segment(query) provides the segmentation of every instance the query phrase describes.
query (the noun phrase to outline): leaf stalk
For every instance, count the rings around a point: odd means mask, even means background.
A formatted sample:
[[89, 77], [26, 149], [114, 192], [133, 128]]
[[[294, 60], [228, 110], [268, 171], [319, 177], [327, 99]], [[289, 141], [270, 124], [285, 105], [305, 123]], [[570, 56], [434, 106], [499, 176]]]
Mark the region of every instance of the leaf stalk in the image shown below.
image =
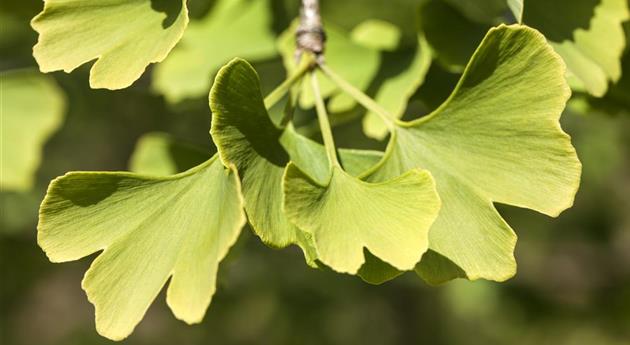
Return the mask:
[[312, 60], [308, 59], [299, 65], [297, 70], [288, 78], [266, 96], [264, 100], [265, 108], [269, 109], [272, 107], [284, 97], [294, 84], [301, 80], [303, 76], [315, 66]]
[[315, 102], [317, 115], [323, 140], [329, 162], [332, 167], [341, 167], [338, 159], [334, 140], [325, 105], [321, 93], [318, 80], [314, 70], [311, 74], [311, 81]]
[[334, 83], [340, 88], [354, 99], [365, 108], [375, 113], [383, 120], [390, 131], [394, 129], [397, 121], [388, 111], [373, 100], [372, 98], [356, 88], [340, 76], [324, 63], [318, 63], [318, 68]]

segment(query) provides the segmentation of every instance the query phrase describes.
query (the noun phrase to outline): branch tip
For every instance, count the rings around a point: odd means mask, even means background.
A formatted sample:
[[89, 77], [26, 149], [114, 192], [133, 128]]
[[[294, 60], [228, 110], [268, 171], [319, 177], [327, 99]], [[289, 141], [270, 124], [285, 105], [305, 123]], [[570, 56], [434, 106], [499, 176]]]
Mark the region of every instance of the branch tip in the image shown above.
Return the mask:
[[318, 63], [323, 63], [323, 55], [325, 48], [326, 35], [322, 23], [320, 14], [319, 1], [317, 0], [302, 0], [302, 7], [300, 13], [300, 22], [296, 32], [296, 53], [295, 51], [296, 60], [299, 61], [303, 53], [308, 52], [312, 53], [315, 56]]

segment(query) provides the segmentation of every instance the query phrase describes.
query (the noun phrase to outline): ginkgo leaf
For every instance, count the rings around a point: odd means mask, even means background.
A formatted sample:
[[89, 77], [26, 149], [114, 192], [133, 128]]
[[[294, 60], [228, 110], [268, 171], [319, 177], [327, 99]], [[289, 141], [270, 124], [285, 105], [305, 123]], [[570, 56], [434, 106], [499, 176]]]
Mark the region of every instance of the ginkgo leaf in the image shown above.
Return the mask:
[[402, 34], [396, 26], [386, 21], [374, 19], [370, 19], [363, 22], [358, 25], [352, 30], [350, 34], [352, 41], [362, 45], [368, 47], [378, 50], [388, 51], [392, 51], [398, 48]]
[[63, 120], [65, 101], [64, 95], [52, 78], [31, 70], [15, 70], [0, 73], [1, 115], [2, 119], [1, 134], [2, 145], [1, 154], [0, 186], [4, 190], [11, 190], [22, 191], [29, 190], [33, 185], [35, 171], [40, 163], [42, 146], [48, 138], [61, 124]]
[[[630, 18], [627, 0], [557, 0], [553, 1], [539, 0], [527, 0], [524, 7], [523, 22], [541, 31], [547, 38], [556, 51], [562, 56], [567, 65], [569, 82], [573, 89], [584, 90], [596, 97], [604, 96], [610, 82], [616, 82], [621, 76], [621, 64], [620, 60], [625, 46], [625, 38], [622, 23]], [[570, 11], [571, 15], [561, 16], [556, 14]]]
[[[253, 68], [244, 60], [234, 59], [219, 71], [210, 95], [210, 105], [213, 115], [211, 132], [222, 159], [226, 164], [233, 164], [238, 170], [242, 182], [245, 207], [252, 227], [256, 233], [267, 245], [280, 248], [292, 244], [297, 244], [303, 249], [307, 261], [311, 266], [315, 264], [316, 255], [309, 235], [291, 224], [282, 211], [282, 178], [286, 165], [293, 160], [316, 178], [325, 178], [327, 167], [326, 155], [323, 146], [299, 135], [290, 125], [283, 129], [277, 128], [271, 120], [263, 102], [258, 76]], [[372, 152], [354, 150], [342, 151], [341, 159], [349, 165], [352, 172], [356, 174], [363, 172], [377, 162], [381, 156]]]
[[[589, 103], [597, 109], [603, 110], [610, 114], [621, 113], [630, 114], [630, 92], [627, 91], [630, 90], [630, 50], [626, 50], [624, 57], [622, 57], [622, 76], [617, 82], [609, 88], [605, 96], [601, 98], [590, 98]], [[627, 39], [630, 39], [629, 31], [630, 33], [630, 25], [627, 25]]]
[[266, 245], [281, 248], [291, 244], [297, 244], [303, 249], [307, 262], [313, 266], [316, 255], [306, 234], [290, 224], [281, 211], [281, 178], [289, 157], [279, 140], [282, 133], [271, 121], [265, 108], [259, 84], [258, 75], [248, 63], [240, 59], [234, 59], [219, 71], [212, 87], [209, 101], [213, 116], [211, 134], [223, 161], [236, 167], [242, 182], [246, 213], [254, 231]]
[[233, 57], [237, 56], [254, 61], [270, 58], [277, 55], [275, 34], [272, 30], [272, 15], [269, 1], [265, 0], [252, 1], [248, 0], [221, 0], [216, 3], [210, 13], [199, 21], [192, 21], [177, 47], [164, 62], [156, 67], [153, 87], [164, 95], [171, 102], [177, 102], [187, 98], [197, 97], [207, 94], [212, 80], [211, 77], [219, 68]]
[[162, 61], [180, 39], [188, 22], [186, 0], [101, 0], [97, 1], [85, 0], [46, 0], [44, 4], [44, 10], [32, 20], [32, 26], [39, 34], [39, 39], [33, 50], [33, 54], [43, 72], [62, 70], [69, 72], [83, 64], [96, 59], [90, 73], [90, 85], [94, 88], [120, 89], [128, 86], [138, 79], [149, 64]]
[[[368, 250], [364, 250], [365, 257], [365, 261], [356, 274], [364, 281], [371, 284], [378, 285], [391, 280], [403, 274], [404, 272], [397, 269], [391, 265], [381, 260], [372, 254]], [[427, 250], [423, 255], [421, 262], [426, 261], [426, 256], [430, 255], [431, 250]]]
[[113, 340], [123, 339], [131, 333], [169, 278], [170, 282], [167, 292], [167, 302], [176, 317], [188, 323], [196, 323], [201, 321], [214, 293], [218, 265], [236, 240], [245, 222], [238, 178], [233, 171], [224, 167], [216, 156], [204, 163], [183, 173], [169, 177], [152, 177], [130, 173], [116, 172], [71, 172], [52, 181], [41, 207], [38, 228], [38, 243], [52, 262], [62, 262], [76, 260], [102, 250], [85, 275], [82, 285], [95, 309], [97, 332]]
[[[379, 75], [383, 75], [382, 82], [375, 87], [377, 90], [374, 97], [375, 101], [397, 118], [402, 117], [404, 113], [410, 98], [423, 82], [431, 64], [432, 55], [429, 47], [423, 35], [418, 35], [418, 45], [401, 51], [393, 52], [383, 55]], [[363, 120], [363, 131], [368, 136], [380, 140], [384, 139], [388, 133], [387, 128], [384, 123], [375, 113], [368, 111]]]
[[333, 167], [326, 182], [321, 184], [310, 177], [291, 163], [287, 168], [284, 180], [285, 201], [284, 209], [288, 217], [301, 229], [312, 235], [319, 260], [338, 272], [355, 274], [365, 261], [364, 248], [377, 257], [400, 270], [412, 270], [428, 247], [428, 230], [437, 216], [440, 204], [431, 175], [424, 171], [417, 169], [411, 170], [396, 178], [380, 183], [368, 183], [351, 176], [339, 167]]
[[461, 278], [468, 278], [468, 277], [465, 271], [450, 260], [444, 256], [432, 250], [428, 250], [426, 254], [423, 257], [421, 261], [415, 268], [415, 272], [426, 282], [430, 285], [439, 285], [454, 279]]
[[[326, 63], [336, 70], [347, 80], [360, 89], [365, 90], [378, 71], [380, 61], [379, 51], [352, 41], [350, 33], [330, 23], [325, 23], [327, 39], [326, 44]], [[298, 22], [294, 22], [278, 39], [278, 47], [283, 57], [285, 67], [291, 74], [296, 68], [295, 53], [295, 32]], [[304, 108], [312, 108], [315, 103], [309, 82], [310, 76], [306, 75], [304, 79], [303, 88], [300, 94], [300, 106]], [[326, 98], [335, 95], [338, 91], [337, 87], [331, 82], [320, 76], [322, 97]], [[355, 102], [339, 107], [334, 111], [342, 111], [352, 107]]]
[[[377, 183], [369, 183], [351, 175], [345, 171], [338, 155], [324, 102], [316, 75], [312, 70], [311, 85], [316, 101], [316, 109], [328, 163], [327, 175], [323, 183], [313, 178], [306, 172], [291, 162], [287, 167], [283, 179], [283, 210], [292, 223], [311, 235], [319, 261], [336, 271], [355, 275], [366, 261], [365, 251], [400, 270], [411, 270], [421, 258], [428, 247], [428, 230], [436, 218], [440, 207], [440, 199], [437, 194], [433, 178], [426, 170], [412, 169], [392, 179]], [[347, 82], [336, 75], [330, 79], [344, 90], [348, 90]], [[333, 75], [326, 65], [320, 63], [319, 67], [328, 75]], [[366, 96], [356, 98], [362, 102]], [[360, 91], [352, 91], [353, 96]]]
[[[422, 257], [421, 261], [415, 266], [415, 272], [426, 282], [430, 285], [438, 285], [457, 278], [467, 278], [466, 273], [451, 261], [434, 251], [429, 249]], [[403, 272], [375, 257], [368, 252], [366, 255], [366, 261], [357, 273], [361, 279], [371, 284], [378, 285], [391, 280], [404, 273]]]
[[435, 179], [442, 204], [440, 213], [430, 232], [430, 249], [440, 256], [426, 257], [417, 268], [421, 276], [431, 283], [437, 283], [458, 276], [502, 281], [512, 276], [516, 268], [513, 252], [517, 236], [492, 205], [496, 202], [524, 207], [552, 216], [571, 206], [579, 184], [581, 167], [569, 137], [560, 127], [558, 119], [571, 93], [564, 78], [565, 69], [561, 59], [546, 42], [544, 36], [527, 26], [501, 26], [490, 30], [468, 64], [461, 79], [449, 99], [430, 115], [411, 122], [397, 122], [384, 158], [367, 177], [369, 181], [384, 181], [413, 168], [428, 169]]
[[185, 171], [206, 161], [211, 158], [210, 152], [189, 144], [178, 141], [166, 133], [154, 132], [143, 135], [138, 141], [135, 149], [130, 160], [130, 170], [136, 173], [160, 176], [166, 176]]
[[[289, 123], [285, 129], [280, 139], [282, 145], [290, 156], [292, 163], [304, 171], [308, 172], [309, 176], [319, 182], [323, 183], [327, 180], [329, 173], [328, 163], [324, 146], [312, 140], [297, 133], [293, 126]], [[342, 148], [338, 150], [339, 154], [339, 158], [343, 165], [345, 170], [352, 176], [358, 176], [367, 171], [378, 163], [383, 158], [383, 153], [379, 151], [348, 149]]]

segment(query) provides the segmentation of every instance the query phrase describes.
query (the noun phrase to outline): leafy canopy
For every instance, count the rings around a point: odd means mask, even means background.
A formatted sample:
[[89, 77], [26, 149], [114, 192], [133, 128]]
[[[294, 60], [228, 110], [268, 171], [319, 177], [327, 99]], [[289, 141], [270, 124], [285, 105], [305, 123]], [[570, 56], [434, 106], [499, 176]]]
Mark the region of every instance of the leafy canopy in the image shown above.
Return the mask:
[[[620, 24], [627, 16], [627, 5], [619, 0], [579, 0], [579, 6], [590, 26], [540, 19], [551, 8], [563, 8], [565, 1], [552, 4], [536, 0], [426, 1], [420, 6], [419, 30], [411, 18], [418, 5], [409, 1], [404, 14], [389, 3], [359, 20], [344, 23], [332, 2], [322, 5], [323, 13], [337, 13], [327, 25], [328, 41], [325, 64], [306, 66], [294, 63], [294, 25], [274, 42], [272, 1], [219, 0], [207, 17], [191, 25], [179, 48], [157, 69], [153, 86], [173, 102], [200, 95], [211, 86], [208, 76], [233, 54], [259, 60], [274, 57], [278, 48], [291, 77], [264, 100], [256, 71], [244, 60], [236, 58], [219, 70], [209, 96], [212, 118], [211, 134], [219, 152], [214, 156], [155, 133], [143, 137], [131, 161], [132, 170], [153, 176], [118, 172], [71, 172], [53, 181], [41, 206], [37, 240], [52, 262], [76, 260], [102, 250], [84, 277], [83, 286], [95, 308], [97, 331], [115, 341], [129, 335], [168, 280], [167, 302], [176, 317], [190, 323], [200, 322], [213, 296], [218, 265], [235, 241], [247, 217], [255, 233], [270, 247], [300, 246], [309, 265], [357, 275], [370, 283], [381, 283], [413, 268], [427, 283], [436, 284], [455, 278], [506, 280], [515, 273], [515, 233], [494, 207], [494, 202], [517, 206], [555, 216], [572, 205], [582, 168], [568, 137], [559, 126], [559, 117], [570, 94], [563, 57], [567, 63], [572, 86], [599, 95], [619, 76], [618, 59], [624, 44]], [[82, 0], [49, 0], [32, 24], [40, 36], [33, 53], [43, 71], [70, 70], [96, 58], [90, 77], [92, 87], [123, 88], [137, 80], [149, 63], [163, 60], [180, 38], [188, 22], [186, 2], [161, 0], [102, 1], [96, 4]], [[400, 120], [411, 96], [423, 82], [431, 62], [431, 52], [452, 71], [464, 72], [449, 98], [430, 115], [411, 121]], [[374, 139], [390, 138], [385, 153], [335, 148], [324, 99], [333, 115], [354, 111], [358, 103], [367, 108], [362, 129]], [[324, 146], [298, 133], [291, 121], [294, 103], [316, 108]], [[41, 119], [44, 108], [59, 109], [54, 97], [40, 97], [32, 106], [43, 129], [34, 133], [39, 139], [54, 126]], [[498, 26], [483, 34], [510, 9], [518, 21], [534, 23], [546, 36], [524, 25]], [[285, 116], [275, 123], [267, 112], [288, 92]], [[347, 2], [367, 13], [377, 1]], [[459, 18], [445, 30], [445, 18]], [[54, 94], [37, 82], [41, 94]]]
[[128, 336], [143, 317], [149, 306], [170, 277], [170, 282], [167, 292], [167, 302], [176, 317], [189, 323], [200, 323], [215, 291], [215, 280], [219, 263], [236, 240], [246, 220], [243, 212], [240, 185], [236, 174], [222, 165], [216, 155], [204, 163], [183, 173], [167, 177], [154, 177], [122, 172], [72, 172], [53, 180], [40, 209], [40, 220], [38, 226], [38, 242], [52, 262], [62, 262], [76, 260], [102, 250], [85, 275], [82, 286], [95, 309], [97, 332], [111, 339], [119, 340]]
[[180, 39], [188, 23], [188, 15], [185, 0], [100, 0], [96, 2], [89, 0], [46, 0], [44, 4], [44, 10], [32, 20], [32, 26], [39, 34], [39, 39], [33, 50], [33, 54], [43, 72], [62, 70], [70, 72], [79, 66], [92, 60], [97, 60], [92, 67], [90, 75], [90, 86], [95, 88], [121, 89], [129, 86], [139, 78], [149, 64], [162, 61]]

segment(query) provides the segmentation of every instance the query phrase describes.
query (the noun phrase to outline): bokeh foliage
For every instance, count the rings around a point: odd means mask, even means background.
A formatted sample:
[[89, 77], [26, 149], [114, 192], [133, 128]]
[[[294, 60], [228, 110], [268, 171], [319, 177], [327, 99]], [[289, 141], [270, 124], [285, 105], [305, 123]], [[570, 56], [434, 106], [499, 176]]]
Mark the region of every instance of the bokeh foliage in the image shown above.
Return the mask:
[[[411, 273], [376, 288], [355, 278], [304, 267], [302, 255], [297, 250], [269, 251], [246, 229], [219, 272], [219, 292], [202, 325], [190, 328], [173, 319], [163, 303], [156, 302], [127, 344], [217, 343], [234, 344], [254, 343], [373, 344], [411, 343], [478, 344], [623, 344], [630, 341], [630, 197], [630, 102], [628, 51], [619, 41], [620, 22], [626, 20], [622, 1], [554, 1], [528, 1], [542, 9], [528, 13], [526, 1], [523, 21], [544, 33], [549, 41], [568, 47], [577, 36], [590, 34], [592, 21], [613, 16], [614, 45], [599, 36], [595, 41], [615, 58], [604, 57], [604, 82], [591, 90], [576, 82], [572, 100], [563, 115], [563, 126], [570, 135], [583, 164], [582, 186], [572, 209], [553, 220], [526, 210], [499, 206], [499, 212], [520, 234], [515, 254], [519, 263], [519, 275], [505, 284], [457, 281], [432, 289]], [[115, 92], [89, 89], [89, 63], [71, 74], [55, 73], [45, 77], [58, 86], [66, 100], [64, 124], [47, 141], [30, 191], [17, 191], [1, 186], [0, 261], [2, 278], [0, 293], [0, 342], [10, 344], [108, 344], [94, 332], [93, 312], [78, 284], [88, 261], [52, 266], [34, 245], [38, 206], [49, 180], [71, 170], [152, 170], [167, 174], [183, 171], [211, 156], [215, 150], [208, 137], [210, 117], [206, 98], [214, 72], [234, 55], [252, 59], [261, 77], [263, 92], [269, 92], [286, 74], [277, 40], [288, 27], [298, 11], [294, 1], [265, 0], [265, 16], [258, 16], [270, 41], [258, 51], [251, 44], [233, 45], [253, 50], [230, 50], [203, 31], [223, 1], [192, 0], [187, 3], [191, 22], [181, 41], [164, 63], [146, 73], [129, 88]], [[391, 95], [410, 99], [408, 105], [392, 105], [393, 112], [410, 121], [435, 109], [451, 93], [463, 68], [490, 26], [515, 20], [504, 1], [487, 1], [489, 7], [471, 8], [468, 1], [442, 0], [335, 0], [323, 1], [323, 17], [355, 43], [371, 66], [357, 84], [377, 99], [391, 81], [399, 80], [403, 91], [389, 91]], [[31, 51], [38, 37], [28, 23], [42, 8], [41, 1], [4, 1], [0, 5], [3, 29], [0, 33], [0, 67], [4, 75], [12, 70], [37, 67]], [[385, 150], [385, 142], [368, 138], [362, 131], [365, 111], [333, 90], [329, 105], [338, 109], [331, 115], [338, 144], [345, 147]], [[222, 61], [205, 60], [201, 70], [190, 72], [196, 80], [193, 90], [174, 97], [160, 85], [160, 70], [180, 58], [184, 67], [200, 66], [185, 59], [186, 54], [210, 54]], [[373, 46], [365, 38], [374, 22], [393, 25], [397, 42]], [[305, 136], [319, 139], [312, 109], [301, 109], [295, 116], [296, 129]], [[416, 55], [433, 61], [410, 80], [404, 74], [412, 70]], [[143, 160], [142, 155], [148, 144], [159, 146]], [[264, 1], [241, 1], [241, 6], [259, 6]], [[602, 15], [606, 6], [617, 6], [611, 16]], [[383, 139], [383, 128], [375, 128], [372, 137]], [[238, 39], [238, 33], [220, 37], [232, 43]], [[3, 147], [12, 148], [9, 137], [2, 134]], [[191, 42], [200, 53], [187, 51], [186, 42]], [[549, 14], [553, 17], [534, 19], [535, 13]], [[343, 54], [340, 46], [330, 54]], [[7, 116], [3, 97], [2, 116]], [[347, 67], [358, 68], [364, 60]], [[201, 38], [194, 38], [195, 26]]]

